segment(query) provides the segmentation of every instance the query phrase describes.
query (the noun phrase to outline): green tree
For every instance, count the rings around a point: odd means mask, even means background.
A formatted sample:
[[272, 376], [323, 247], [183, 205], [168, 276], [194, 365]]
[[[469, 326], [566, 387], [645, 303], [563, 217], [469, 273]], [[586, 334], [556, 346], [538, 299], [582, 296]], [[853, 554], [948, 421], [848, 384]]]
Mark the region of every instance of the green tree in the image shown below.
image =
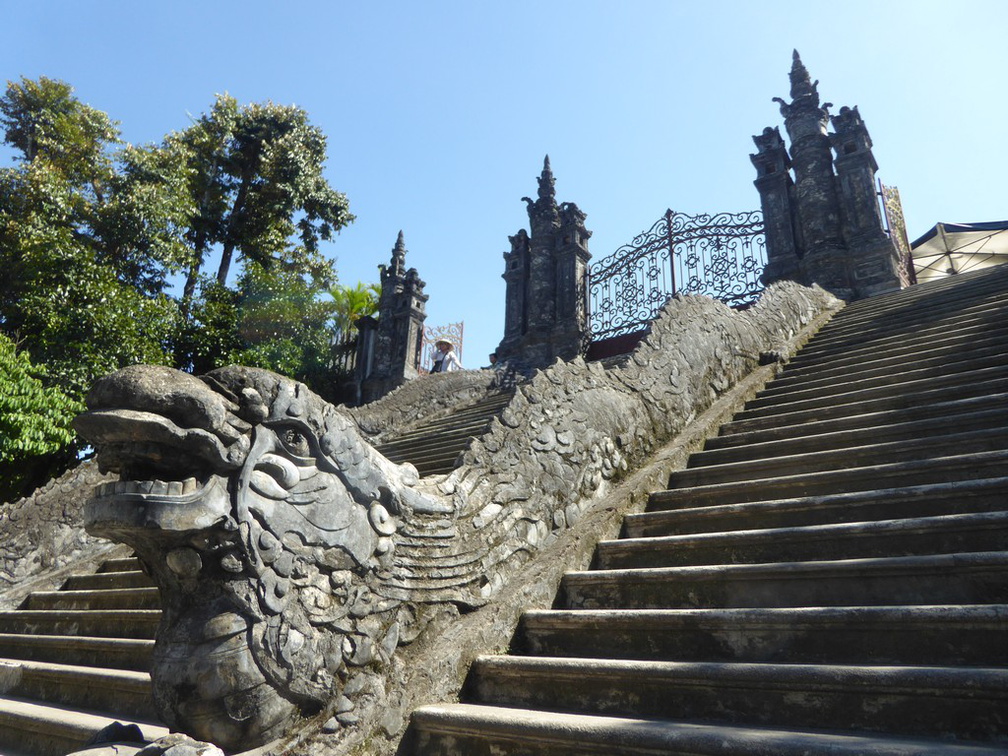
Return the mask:
[[326, 153], [326, 140], [320, 129], [310, 124], [306, 113], [298, 107], [264, 103], [241, 106], [229, 95], [219, 95], [211, 111], [172, 139], [188, 149], [192, 201], [196, 211], [186, 237], [192, 249], [191, 264], [182, 300], [187, 304], [195, 292], [199, 274], [212, 248], [219, 247], [221, 256], [216, 275], [218, 285], [226, 286], [235, 252], [265, 269], [298, 246], [309, 255], [318, 251], [318, 241], [331, 239], [334, 232], [353, 220], [345, 195], [333, 189], [323, 175]]
[[15, 339], [37, 364], [46, 365], [46, 381], [79, 400], [97, 377], [131, 362], [166, 362], [171, 333], [177, 322], [177, 306], [164, 292], [165, 275], [177, 269], [189, 250], [172, 241], [177, 224], [186, 217], [188, 197], [183, 172], [170, 167], [170, 158], [158, 148], [115, 150], [119, 134], [108, 117], [73, 98], [69, 85], [44, 78], [9, 84], [0, 106], [6, 142], [17, 150], [16, 165], [0, 170], [0, 331]]
[[72, 457], [71, 446], [74, 434], [70, 424], [74, 416], [83, 410], [83, 406], [57, 389], [43, 385], [44, 369], [32, 364], [26, 353], [20, 352], [9, 338], [0, 333], [0, 501], [8, 501], [25, 495], [42, 483]]
[[332, 299], [334, 308], [333, 329], [339, 339], [346, 340], [352, 337], [354, 325], [361, 317], [373, 315], [377, 310], [381, 294], [381, 284], [365, 284], [359, 281], [354, 287], [338, 285], [329, 288], [329, 293]]
[[312, 265], [303, 264], [303, 253], [265, 267], [247, 260], [235, 289], [222, 286], [213, 278], [204, 278], [192, 302], [191, 316], [180, 337], [180, 352], [184, 353], [188, 369], [198, 374], [228, 364], [241, 364], [267, 368], [304, 381], [320, 393], [327, 394], [330, 345], [333, 339], [333, 303], [323, 295], [332, 285], [335, 275], [332, 263], [314, 254]]

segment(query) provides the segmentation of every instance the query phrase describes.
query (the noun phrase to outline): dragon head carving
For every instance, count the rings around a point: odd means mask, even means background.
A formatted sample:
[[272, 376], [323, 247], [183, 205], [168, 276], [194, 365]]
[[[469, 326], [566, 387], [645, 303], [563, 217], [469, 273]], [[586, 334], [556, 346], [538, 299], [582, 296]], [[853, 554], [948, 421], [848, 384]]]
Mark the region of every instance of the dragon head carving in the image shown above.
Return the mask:
[[161, 590], [163, 613], [152, 670], [155, 702], [168, 725], [231, 750], [262, 744], [283, 733], [297, 718], [326, 709], [350, 691], [355, 673], [390, 657], [398, 641], [400, 600], [381, 590], [395, 553], [397, 528], [414, 509], [432, 505], [415, 488], [416, 470], [389, 462], [365, 442], [348, 416], [294, 381], [263, 370], [231, 366], [197, 377], [164, 367], [133, 366], [98, 381], [88, 398], [89, 411], [77, 419], [77, 430], [95, 445], [101, 468], [119, 473], [121, 480], [99, 486], [87, 508], [88, 531], [132, 545]]

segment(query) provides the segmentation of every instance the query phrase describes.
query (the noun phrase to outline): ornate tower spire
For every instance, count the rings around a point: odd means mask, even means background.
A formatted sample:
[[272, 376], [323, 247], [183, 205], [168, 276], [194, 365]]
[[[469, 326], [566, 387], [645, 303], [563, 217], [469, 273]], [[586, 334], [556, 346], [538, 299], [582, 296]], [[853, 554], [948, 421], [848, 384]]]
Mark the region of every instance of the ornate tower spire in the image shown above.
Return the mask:
[[405, 267], [405, 259], [406, 251], [404, 240], [404, 235], [402, 230], [400, 230], [394, 247], [392, 251], [392, 268], [398, 273], [402, 272]]
[[765, 283], [791, 277], [806, 283], [817, 283], [843, 298], [859, 297], [899, 287], [898, 260], [892, 244], [884, 232], [874, 188], [875, 162], [871, 152], [871, 141], [856, 109], [844, 108], [831, 120], [836, 133], [828, 134], [831, 103], [820, 103], [817, 80], [813, 81], [795, 49], [789, 78], [791, 103], [776, 97], [790, 141], [789, 155], [778, 130], [768, 128], [754, 139], [759, 152], [750, 156], [758, 175], [755, 184], [760, 192], [766, 230], [768, 263], [762, 278]]
[[817, 90], [818, 80], [812, 82], [808, 71], [802, 62], [798, 52], [795, 48], [793, 51], [793, 61], [791, 70], [789, 75], [791, 84], [790, 95], [793, 101], [807, 97], [813, 97], [816, 105], [818, 104], [818, 94]]
[[548, 154], [545, 156], [543, 169], [538, 181], [539, 186], [538, 191], [539, 200], [553, 200], [555, 197], [555, 180], [551, 168]]

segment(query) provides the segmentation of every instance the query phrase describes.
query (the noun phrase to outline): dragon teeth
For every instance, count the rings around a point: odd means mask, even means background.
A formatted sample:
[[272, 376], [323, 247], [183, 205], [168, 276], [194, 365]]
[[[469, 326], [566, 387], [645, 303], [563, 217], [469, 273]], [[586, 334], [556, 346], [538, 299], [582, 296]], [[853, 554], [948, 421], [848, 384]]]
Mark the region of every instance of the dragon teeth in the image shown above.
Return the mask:
[[198, 491], [200, 484], [194, 476], [183, 481], [163, 481], [159, 480], [139, 481], [109, 481], [98, 485], [95, 490], [95, 495], [99, 497], [107, 497], [128, 494], [139, 494], [161, 496], [180, 496]]

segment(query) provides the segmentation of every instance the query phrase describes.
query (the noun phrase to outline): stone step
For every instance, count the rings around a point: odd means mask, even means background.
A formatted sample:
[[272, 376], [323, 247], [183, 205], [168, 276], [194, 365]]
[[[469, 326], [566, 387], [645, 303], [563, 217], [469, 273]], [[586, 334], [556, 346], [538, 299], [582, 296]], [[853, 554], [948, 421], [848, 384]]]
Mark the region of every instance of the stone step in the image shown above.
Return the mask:
[[678, 610], [545, 610], [524, 612], [511, 651], [523, 655], [674, 661], [753, 662], [914, 665], [939, 663], [958, 666], [1008, 666], [1008, 604], [988, 605], [872, 607], [868, 606]]
[[158, 589], [154, 587], [98, 590], [41, 591], [32, 593], [24, 603], [24, 608], [31, 610], [76, 610], [133, 609], [160, 609], [160, 600]]
[[[691, 458], [689, 468], [671, 473], [668, 488], [682, 488], [740, 481], [844, 469], [850, 471], [863, 467], [921, 460], [942, 456], [949, 448], [961, 454], [981, 453], [1008, 449], [1008, 424], [994, 423], [992, 427], [962, 432], [904, 437], [879, 443], [867, 443], [863, 445], [836, 446], [830, 445], [818, 451], [813, 440], [808, 440], [811, 451], [737, 460], [718, 460], [713, 464], [703, 464], [703, 457], [695, 467]], [[841, 443], [845, 440], [841, 437], [828, 440]], [[948, 423], [942, 430], [957, 427]]]
[[[6, 756], [17, 756], [21, 754], [35, 756], [60, 756], [80, 749], [99, 731], [117, 721], [127, 724], [138, 724], [145, 740], [152, 741], [170, 734], [168, 728], [142, 720], [124, 720], [120, 717], [21, 700], [0, 695], [0, 751]], [[131, 752], [123, 746], [115, 752], [126, 756]]]
[[149, 672], [154, 643], [153, 639], [116, 638], [63, 635], [39, 635], [23, 633], [0, 633], [0, 657], [94, 667], [104, 667], [145, 672]]
[[[950, 413], [928, 418], [877, 425], [873, 424], [842, 430], [718, 448], [707, 448], [690, 456], [687, 466], [694, 468], [759, 459], [767, 459], [811, 453], [939, 437], [949, 433], [951, 429], [961, 432], [997, 431], [1008, 426], [1008, 401], [1001, 406], [973, 412]], [[881, 419], [874, 416], [867, 421]]]
[[475, 436], [481, 435], [488, 426], [492, 418], [486, 418], [475, 422], [471, 422], [447, 425], [437, 428], [424, 429], [404, 434], [382, 444], [377, 447], [385, 454], [407, 448], [412, 448], [415, 444], [437, 442], [455, 442]]
[[850, 310], [843, 310], [818, 332], [813, 340], [793, 358], [797, 367], [822, 362], [825, 357], [842, 356], [845, 352], [853, 355], [865, 353], [867, 344], [875, 344], [885, 349], [904, 349], [909, 345], [923, 345], [930, 338], [959, 338], [964, 341], [968, 338], [965, 334], [985, 329], [1003, 330], [1004, 326], [998, 312], [1003, 309], [1004, 293], [965, 305], [948, 305], [930, 312], [923, 318], [920, 313], [912, 313], [899, 320], [888, 320], [867, 316], [862, 318], [852, 317]]
[[898, 332], [887, 335], [859, 332], [830, 344], [820, 344], [818, 336], [789, 360], [784, 371], [790, 376], [808, 377], [820, 371], [832, 372], [841, 367], [857, 368], [870, 365], [877, 360], [899, 358], [912, 360], [930, 353], [932, 348], [942, 349], [946, 354], [957, 345], [964, 350], [976, 339], [988, 344], [1004, 337], [1005, 325], [999, 319], [998, 308], [992, 308], [981, 316], [966, 320], [956, 319], [935, 323], [910, 333]]
[[669, 509], [630, 514], [624, 520], [624, 535], [631, 538], [713, 532], [737, 529], [790, 527], [975, 512], [1002, 511], [1008, 498], [1008, 477], [992, 477], [972, 480], [939, 483], [782, 499]]
[[740, 480], [681, 488], [672, 488], [651, 493], [648, 506], [649, 510], [718, 505], [885, 489], [999, 477], [1008, 469], [1008, 449], [859, 467], [851, 469], [839, 469], [746, 480]]
[[833, 411], [840, 405], [862, 404], [875, 400], [886, 400], [898, 402], [892, 406], [907, 406], [907, 398], [914, 393], [946, 391], [945, 399], [956, 398], [960, 387], [967, 386], [977, 381], [986, 381], [1008, 376], [1008, 362], [974, 369], [914, 378], [898, 384], [884, 383], [861, 388], [841, 385], [839, 391], [791, 398], [785, 402], [772, 398], [754, 399], [746, 403], [745, 408], [737, 417], [741, 419], [752, 417], [798, 412], [803, 410], [828, 408]]
[[392, 461], [400, 464], [408, 462], [414, 466], [421, 477], [440, 474], [446, 474], [454, 468], [458, 455], [463, 450], [461, 449], [445, 452], [442, 456], [418, 460], [408, 452], [385, 456]]
[[863, 334], [844, 348], [839, 344], [834, 350], [817, 352], [801, 350], [789, 361], [781, 375], [790, 379], [833, 376], [845, 368], [850, 370], [869, 369], [883, 365], [885, 361], [898, 364], [899, 360], [911, 362], [921, 357], [927, 357], [933, 348], [947, 356], [954, 354], [955, 348], [968, 351], [975, 339], [984, 344], [993, 344], [1003, 339], [1005, 331], [1003, 323], [977, 322], [953, 322], [938, 324], [928, 330], [912, 335], [900, 335], [890, 339], [873, 339]]
[[0, 658], [0, 678], [3, 682], [2, 694], [10, 697], [39, 701], [93, 711], [113, 713], [117, 717], [127, 717], [155, 721], [157, 717], [152, 698], [150, 674], [144, 672], [91, 667], [16, 659]]
[[854, 302], [844, 308], [819, 331], [823, 339], [817, 339], [816, 345], [840, 342], [845, 338], [855, 343], [867, 336], [871, 338], [888, 338], [895, 335], [913, 335], [941, 323], [981, 320], [1002, 305], [1004, 299], [1005, 283], [1003, 279], [997, 282], [991, 281], [976, 289], [967, 296], [951, 295], [939, 298], [930, 296], [928, 302], [913, 302], [911, 297], [895, 308], [885, 307], [877, 300], [869, 306]]
[[421, 423], [405, 430], [386, 443], [390, 443], [399, 439], [426, 435], [434, 430], [441, 431], [455, 427], [468, 426], [476, 426], [487, 423], [501, 412], [510, 402], [513, 397], [513, 393], [507, 393], [490, 400], [457, 409], [450, 414], [435, 418]]
[[[959, 284], [942, 290], [931, 283], [915, 286], [897, 293], [892, 299], [877, 296], [849, 303], [842, 310], [842, 323], [852, 323], [860, 326], [862, 331], [866, 325], [877, 329], [905, 327], [911, 330], [919, 323], [928, 323], [937, 319], [945, 319], [964, 309], [1004, 299], [1005, 278], [1003, 271], [983, 281], [975, 281], [968, 285]], [[842, 324], [831, 324], [835, 328], [840, 328]]]
[[875, 428], [882, 434], [887, 427], [929, 420], [938, 421], [944, 419], [968, 417], [976, 413], [1001, 412], [1008, 406], [1008, 393], [1002, 392], [932, 403], [876, 412], [870, 412], [817, 421], [812, 420], [792, 425], [769, 424], [757, 430], [737, 430], [731, 421], [720, 428], [720, 435], [707, 440], [704, 449], [709, 451], [769, 442], [805, 439], [799, 443], [813, 442], [816, 436], [834, 434], [846, 431], [858, 431]]
[[123, 571], [134, 571], [141, 570], [141, 566], [138, 558], [134, 556], [129, 557], [109, 559], [104, 561], [96, 572], [101, 573]]
[[64, 583], [60, 590], [103, 590], [153, 587], [154, 584], [150, 577], [140, 570], [129, 571], [123, 570], [71, 576]]
[[1008, 551], [1008, 511], [987, 512], [850, 523], [835, 523], [784, 528], [744, 529], [722, 532], [601, 541], [596, 548], [595, 563], [599, 569], [623, 569], [724, 564], [751, 564], [767, 562], [852, 559], [885, 556], [905, 556], [954, 553], [968, 551]]
[[22, 610], [0, 612], [0, 632], [10, 634], [17, 633], [47, 635], [74, 635], [113, 638], [154, 639], [162, 611], [154, 609], [130, 609], [98, 611], [94, 610]]
[[992, 332], [986, 328], [979, 328], [969, 335], [969, 349], [964, 349], [963, 334], [936, 336], [928, 343], [926, 354], [901, 352], [897, 350], [883, 350], [852, 363], [842, 363], [832, 367], [820, 366], [805, 368], [796, 367], [789, 363], [784, 369], [763, 391], [764, 396], [793, 386], [803, 386], [828, 385], [854, 377], [860, 378], [885, 374], [905, 369], [909, 364], [916, 368], [927, 367], [939, 367], [969, 359], [970, 356], [982, 356], [990, 354], [1003, 354], [1008, 335], [1004, 331]]
[[397, 456], [408, 457], [414, 464], [435, 458], [450, 456], [453, 460], [469, 443], [475, 437], [472, 433], [444, 438], [429, 438], [409, 444], [382, 451], [385, 456], [391, 459]]
[[1008, 393], [1008, 373], [987, 368], [982, 376], [975, 376], [976, 380], [959, 384], [953, 387], [943, 386], [936, 388], [921, 385], [910, 391], [882, 395], [874, 399], [847, 397], [831, 405], [812, 405], [801, 408], [785, 406], [738, 412], [720, 431], [724, 434], [765, 430], [770, 428], [795, 426], [808, 423], [849, 418], [866, 414], [912, 409], [957, 400], [983, 397]]
[[806, 376], [798, 376], [793, 380], [776, 379], [758, 393], [754, 400], [760, 402], [801, 400], [818, 394], [825, 396], [862, 389], [885, 386], [942, 375], [947, 375], [1002, 365], [1008, 363], [1008, 336], [998, 341], [964, 351], [961, 345], [957, 346], [952, 354], [938, 354], [932, 359], [907, 361], [906, 357], [874, 361], [870, 364], [838, 367], [833, 375], [818, 373], [816, 379]]
[[997, 551], [899, 557], [860, 558], [856, 559], [583, 571], [567, 573], [562, 580], [558, 607], [577, 609], [689, 609], [866, 605], [873, 606], [1008, 603], [1008, 552]]
[[718, 725], [654, 719], [597, 716], [467, 704], [425, 706], [413, 712], [411, 720], [412, 742], [403, 749], [403, 755], [418, 754], [433, 756], [663, 756], [863, 756], [991, 756], [1005, 752], [1000, 745], [897, 738], [890, 737]]
[[1003, 352], [982, 357], [971, 357], [942, 366], [926, 367], [921, 369], [906, 367], [882, 375], [872, 376], [863, 379], [852, 371], [846, 378], [834, 380], [821, 385], [808, 386], [794, 385], [783, 391], [762, 391], [746, 404], [746, 409], [796, 404], [812, 399], [822, 402], [830, 397], [839, 396], [844, 401], [843, 396], [857, 392], [876, 392], [868, 397], [881, 396], [901, 391], [909, 385], [910, 390], [923, 387], [925, 382], [933, 382], [934, 388], [957, 385], [957, 379], [961, 381], [964, 376], [975, 375], [978, 371], [989, 370], [992, 376], [999, 375], [998, 371], [1008, 365], [1008, 356]]
[[978, 668], [780, 664], [738, 664], [493, 656], [476, 659], [466, 683], [467, 700], [482, 704], [632, 717], [697, 720], [758, 727], [823, 728], [877, 732], [908, 737], [934, 737], [953, 732], [960, 739], [990, 741], [1008, 749], [1008, 669]]

